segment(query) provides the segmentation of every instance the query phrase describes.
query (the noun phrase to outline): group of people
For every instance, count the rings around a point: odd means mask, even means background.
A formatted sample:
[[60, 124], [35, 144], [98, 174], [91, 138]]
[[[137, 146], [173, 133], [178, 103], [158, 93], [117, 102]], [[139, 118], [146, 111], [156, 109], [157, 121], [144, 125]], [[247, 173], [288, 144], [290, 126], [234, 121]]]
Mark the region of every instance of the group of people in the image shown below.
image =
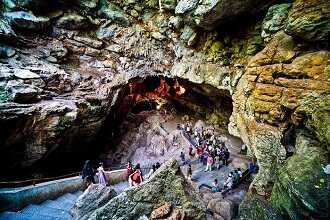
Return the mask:
[[[134, 169], [132, 164], [130, 161], [127, 163], [126, 172], [126, 177], [128, 180], [130, 187], [140, 185], [144, 179], [142, 171], [139, 163], [134, 166]], [[158, 161], [157, 163], [152, 165], [152, 167], [147, 175], [145, 176], [147, 180], [160, 166], [160, 164]]]
[[103, 163], [99, 163], [99, 165], [97, 169], [95, 170], [92, 166], [91, 162], [88, 160], [86, 160], [82, 170], [82, 178], [86, 183], [87, 187], [88, 186], [92, 184], [95, 184], [95, 174], [97, 178], [97, 183], [102, 185], [105, 186], [106, 186], [108, 182], [107, 177], [104, 170]]
[[[180, 128], [188, 135], [191, 140], [195, 142], [196, 146], [189, 145], [189, 156], [194, 158], [197, 154], [198, 159], [206, 166], [205, 171], [210, 171], [215, 167], [218, 171], [222, 165], [228, 166], [228, 161], [230, 157], [230, 153], [224, 142], [220, 137], [216, 136], [212, 129], [203, 129], [203, 127], [198, 127], [200, 128], [193, 129], [191, 121], [187, 123], [180, 125]], [[180, 157], [183, 162], [185, 162], [185, 157], [182, 151]]]

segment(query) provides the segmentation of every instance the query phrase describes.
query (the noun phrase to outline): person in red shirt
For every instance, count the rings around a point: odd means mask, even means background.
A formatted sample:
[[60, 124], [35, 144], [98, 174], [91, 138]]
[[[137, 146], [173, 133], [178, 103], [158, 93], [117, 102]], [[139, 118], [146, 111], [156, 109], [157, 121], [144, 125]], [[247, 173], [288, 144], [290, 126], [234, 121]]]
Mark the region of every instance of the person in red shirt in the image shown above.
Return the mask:
[[133, 169], [131, 162], [129, 161], [127, 164], [126, 174], [126, 178], [128, 179], [130, 175], [134, 172]]
[[132, 186], [138, 186], [142, 183], [143, 179], [142, 177], [142, 173], [140, 169], [140, 164], [137, 164], [135, 168], [135, 170], [130, 176], [130, 178]]

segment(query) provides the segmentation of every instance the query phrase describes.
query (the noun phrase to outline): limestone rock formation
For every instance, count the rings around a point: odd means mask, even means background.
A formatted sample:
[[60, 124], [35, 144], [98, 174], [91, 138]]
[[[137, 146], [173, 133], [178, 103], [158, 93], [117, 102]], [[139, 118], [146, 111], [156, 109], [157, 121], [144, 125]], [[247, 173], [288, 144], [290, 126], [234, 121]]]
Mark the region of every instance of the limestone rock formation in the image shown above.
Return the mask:
[[[247, 204], [278, 209], [281, 216], [293, 218], [305, 218], [290, 209], [303, 209], [307, 215], [317, 218], [315, 212], [327, 215], [328, 206], [323, 209], [315, 203], [326, 195], [321, 181], [328, 182], [316, 167], [323, 163], [328, 163], [326, 156], [330, 150], [329, 47], [329, 0], [296, 0], [292, 3], [277, 1], [241, 1], [227, 0], [221, 1], [161, 0], [161, 9], [158, 0], [139, 1], [105, 0], [54, 1], [28, 0], [2, 0], [0, 21], [0, 167], [2, 172], [11, 172], [53, 159], [76, 156], [75, 152], [89, 154], [92, 146], [105, 136], [111, 140], [113, 133], [106, 125], [114, 126], [120, 123], [126, 112], [122, 108], [123, 94], [129, 84], [151, 76], [176, 77], [194, 84], [199, 93], [209, 97], [212, 102], [231, 96], [233, 103], [233, 108], [228, 129], [230, 133], [241, 138], [248, 148], [250, 155], [256, 158], [259, 169], [251, 187], [251, 192], [272, 197], [261, 204], [252, 198]], [[202, 110], [213, 123], [224, 121], [220, 114], [221, 106], [203, 108], [190, 102], [189, 109]], [[180, 207], [172, 211], [173, 216], [188, 215]], [[132, 201], [128, 192], [115, 200]], [[309, 145], [311, 158], [304, 157], [301, 153]], [[304, 141], [298, 132], [303, 132], [305, 137], [313, 137], [313, 141]], [[301, 167], [302, 172], [294, 171], [294, 162]], [[148, 214], [163, 204], [147, 208]], [[297, 185], [293, 184], [292, 174], [297, 175]], [[313, 182], [306, 173], [315, 172]], [[129, 192], [142, 193], [137, 187]], [[301, 183], [305, 181], [311, 181], [305, 186]], [[102, 150], [92, 147], [96, 152]], [[172, 208], [177, 206], [171, 203]]]
[[70, 215], [72, 216], [72, 219], [86, 219], [86, 216], [90, 215], [89, 214], [89, 213], [102, 206], [116, 196], [118, 194], [110, 187], [106, 187], [98, 184], [94, 184], [85, 190], [85, 191], [82, 195], [78, 197], [78, 199], [73, 207], [70, 211]]
[[156, 218], [156, 216], [169, 217], [172, 215], [179, 215], [178, 212], [185, 216], [188, 219], [205, 219], [204, 209], [205, 209], [204, 205], [199, 195], [185, 179], [180, 170], [178, 162], [176, 160], [172, 159], [163, 164], [149, 179], [138, 187], [130, 188], [108, 202], [100, 208], [88, 214], [89, 218], [94, 219], [109, 217], [111, 216], [111, 219], [137, 219], [142, 216], [147, 216], [152, 215], [152, 217]]
[[288, 20], [286, 24], [286, 32], [291, 35], [310, 41], [330, 41], [330, 2], [326, 0], [320, 0], [322, 1], [314, 0], [305, 1], [303, 0], [298, 0], [294, 2], [293, 7], [289, 14]]

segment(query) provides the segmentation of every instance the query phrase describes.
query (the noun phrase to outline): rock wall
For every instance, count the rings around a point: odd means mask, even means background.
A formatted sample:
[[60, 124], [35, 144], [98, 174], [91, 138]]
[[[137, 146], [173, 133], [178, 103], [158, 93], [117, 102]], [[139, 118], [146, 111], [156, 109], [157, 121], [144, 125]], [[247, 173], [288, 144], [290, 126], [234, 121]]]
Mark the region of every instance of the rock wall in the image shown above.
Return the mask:
[[[257, 161], [260, 169], [251, 187], [259, 194], [266, 194], [266, 189], [274, 187], [270, 203], [286, 217], [301, 218], [291, 211], [301, 206], [295, 199], [300, 200], [307, 204], [317, 200], [315, 194], [307, 195], [304, 188], [298, 187], [293, 189], [302, 192], [298, 198], [290, 199], [290, 203], [284, 203], [283, 196], [291, 190], [288, 186], [296, 180], [285, 177], [292, 169], [291, 164], [299, 157], [312, 173], [321, 173], [320, 163], [329, 163], [330, 130], [329, 85], [329, 29], [330, 22], [329, 1], [300, 0], [290, 1], [255, 1], [204, 1], [184, 0], [112, 1], [102, 0], [50, 1], [2, 0], [0, 23], [0, 55], [1, 59], [0, 82], [0, 150], [1, 160], [9, 172], [16, 167], [27, 167], [47, 158], [55, 152], [63, 155], [78, 150], [88, 152], [91, 144], [104, 124], [114, 105], [121, 97], [121, 87], [133, 80], [153, 75], [182, 78], [198, 84], [207, 84], [219, 89], [228, 90], [233, 100], [233, 111], [228, 129], [230, 133], [241, 138]], [[323, 157], [314, 157], [317, 164], [299, 156], [300, 145], [308, 147], [307, 142], [300, 142], [299, 131], [307, 134]], [[314, 216], [313, 211], [324, 213], [321, 208], [306, 209], [306, 216]], [[295, 173], [298, 179], [304, 179], [305, 172]], [[324, 190], [326, 185], [319, 184], [320, 190]], [[286, 157], [293, 150], [293, 157]], [[315, 191], [311, 185], [307, 189]], [[289, 136], [290, 145], [286, 140]]]

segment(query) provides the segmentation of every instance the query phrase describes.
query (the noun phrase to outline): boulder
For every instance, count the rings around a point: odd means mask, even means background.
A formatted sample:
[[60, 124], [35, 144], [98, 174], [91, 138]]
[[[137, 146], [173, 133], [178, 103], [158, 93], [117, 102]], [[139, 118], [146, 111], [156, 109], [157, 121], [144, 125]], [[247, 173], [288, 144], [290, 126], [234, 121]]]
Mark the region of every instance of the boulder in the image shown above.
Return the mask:
[[44, 9], [48, 10], [52, 8], [50, 7], [46, 7], [48, 6], [54, 2], [55, 1], [41, 0], [3, 0], [3, 2], [7, 11], [16, 11], [24, 9], [24, 10], [28, 11], [39, 12], [43, 11], [44, 13]]
[[256, 196], [250, 193], [246, 196], [241, 204], [240, 203], [239, 210], [239, 220], [249, 220], [253, 219], [264, 220], [281, 220], [283, 219], [277, 211], [277, 210], [270, 206], [268, 202], [264, 200], [263, 200]]
[[293, 6], [290, 12], [287, 20], [286, 25], [285, 31], [290, 35], [298, 37], [308, 41], [330, 41], [330, 1], [326, 0], [307, 0], [309, 1], [301, 0], [296, 0], [293, 4]]
[[11, 27], [6, 20], [2, 19], [0, 19], [0, 39], [7, 39], [13, 37], [17, 36], [16, 35], [12, 28]]
[[106, 187], [99, 184], [93, 184], [93, 185], [87, 188], [84, 193], [80, 196], [79, 197], [73, 207], [70, 211], [70, 215], [72, 216], [72, 219], [84, 219], [87, 214], [102, 206], [118, 194], [110, 187]]
[[105, 18], [110, 20], [113, 21], [113, 22], [124, 26], [129, 26], [127, 25], [131, 24], [131, 18], [125, 13], [126, 12], [116, 5], [105, 0], [101, 0], [101, 7], [99, 11], [99, 14]]
[[288, 216], [292, 219], [327, 219], [330, 215], [330, 206], [329, 202], [330, 194], [329, 188], [330, 176], [323, 173], [322, 164], [327, 164], [328, 158], [327, 153], [320, 144], [303, 131], [299, 131], [296, 141], [296, 153], [288, 159], [284, 166], [279, 171], [279, 173], [273, 188], [272, 194], [270, 199], [271, 205], [278, 209], [283, 216]]
[[38, 16], [38, 17], [33, 14], [30, 12], [21, 11], [17, 11], [15, 12], [8, 12], [4, 13], [4, 17], [13, 28], [19, 30], [35, 31], [39, 31], [47, 28], [50, 24], [50, 20], [46, 17]]
[[14, 56], [16, 53], [15, 49], [9, 46], [3, 45], [0, 44], [0, 58], [8, 58]]
[[85, 17], [76, 13], [67, 13], [65, 14], [57, 20], [56, 25], [58, 27], [70, 30], [74, 30], [85, 29], [89, 27], [91, 25], [89, 20]]
[[189, 13], [190, 16], [193, 22], [199, 26], [207, 30], [211, 30], [216, 28], [216, 27], [229, 21], [234, 20], [238, 18], [243, 15], [254, 14], [264, 10], [274, 2], [274, 0], [248, 0], [244, 1], [228, 0], [204, 0], [200, 1], [190, 0], [180, 0], [176, 8], [176, 13]]
[[175, 11], [176, 14], [182, 14], [190, 11], [196, 8], [198, 4], [201, 1], [197, 0], [179, 0], [176, 6]]
[[283, 4], [278, 4], [270, 7], [263, 21], [262, 26], [262, 31], [261, 35], [267, 43], [270, 39], [272, 34], [273, 34], [284, 28], [285, 23], [290, 9], [292, 5], [291, 3], [285, 3]]
[[[199, 195], [185, 179], [179, 167], [178, 163], [175, 159], [171, 159], [164, 164], [145, 182], [138, 187], [130, 188], [111, 200], [102, 207], [89, 214], [89, 218], [94, 219], [105, 218], [110, 215], [112, 219], [137, 219], [143, 215], [150, 216], [153, 211], [158, 208], [167, 203], [172, 204], [172, 212], [167, 215], [175, 215], [176, 217], [184, 215], [188, 219], [205, 219], [204, 209], [205, 209], [204, 205]], [[168, 207], [163, 210], [168, 212]], [[181, 219], [172, 217], [172, 219]]]
[[214, 213], [218, 214], [219, 215], [225, 220], [229, 220], [233, 219], [234, 215], [234, 205], [231, 201], [220, 198], [215, 198], [217, 199], [212, 199], [208, 202], [207, 209]]
[[7, 84], [5, 89], [6, 89], [7, 92], [9, 97], [15, 102], [20, 103], [33, 103], [38, 101], [41, 99], [40, 98], [39, 94], [41, 90], [34, 86], [25, 84], [23, 83], [19, 80], [10, 80]]

